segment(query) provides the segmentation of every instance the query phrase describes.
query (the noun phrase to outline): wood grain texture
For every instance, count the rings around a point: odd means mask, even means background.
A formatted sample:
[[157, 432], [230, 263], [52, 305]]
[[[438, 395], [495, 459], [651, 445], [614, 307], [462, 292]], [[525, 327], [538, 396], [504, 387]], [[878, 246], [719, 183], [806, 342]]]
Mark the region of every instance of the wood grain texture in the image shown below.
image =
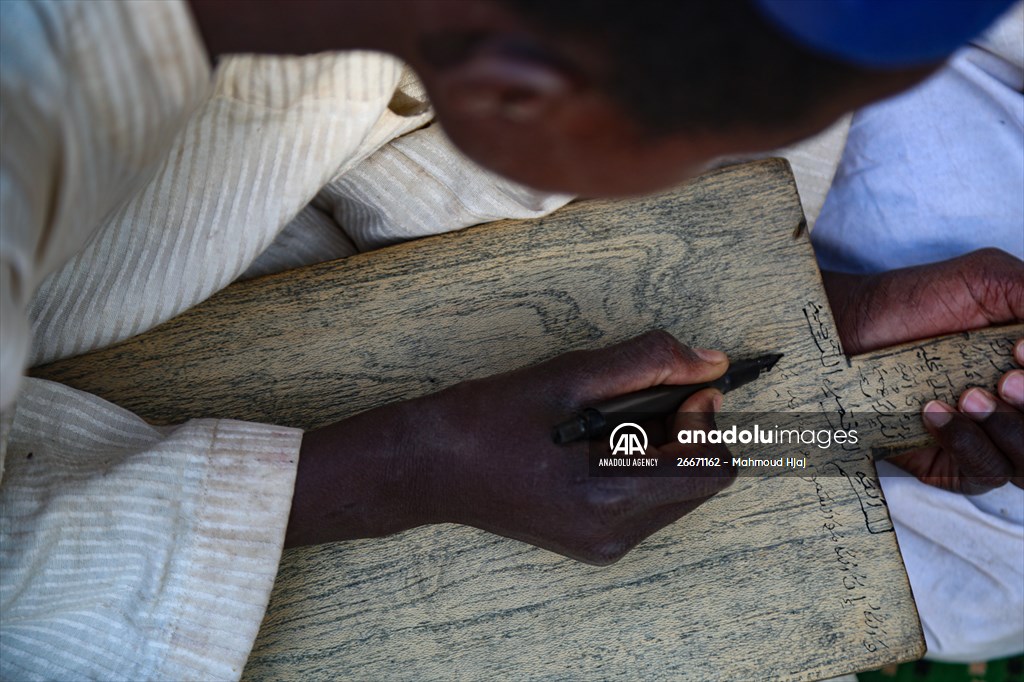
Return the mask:
[[159, 423], [213, 415], [315, 428], [379, 404], [436, 391], [452, 383], [527, 365], [571, 349], [602, 346], [652, 328], [664, 327], [688, 344], [725, 349], [735, 358], [776, 350], [786, 355], [769, 377], [727, 396], [727, 411], [802, 411], [862, 429], [864, 446], [816, 461], [798, 476], [747, 476], [680, 522], [660, 532], [611, 568], [593, 568], [471, 528], [431, 526], [381, 540], [352, 542], [286, 551], [266, 618], [244, 676], [248, 679], [492, 679], [496, 678], [817, 679], [918, 657], [923, 651], [922, 633], [869, 451], [925, 437], [916, 410], [927, 397], [952, 395], [966, 384], [990, 384], [1009, 363], [1009, 340], [1021, 330], [990, 330], [911, 345], [850, 360], [843, 355], [808, 241], [793, 235], [803, 218], [788, 164], [778, 159], [713, 171], [670, 194], [622, 202], [582, 201], [541, 220], [492, 224], [236, 285], [147, 334], [102, 351], [39, 368], [32, 373], [96, 393]]

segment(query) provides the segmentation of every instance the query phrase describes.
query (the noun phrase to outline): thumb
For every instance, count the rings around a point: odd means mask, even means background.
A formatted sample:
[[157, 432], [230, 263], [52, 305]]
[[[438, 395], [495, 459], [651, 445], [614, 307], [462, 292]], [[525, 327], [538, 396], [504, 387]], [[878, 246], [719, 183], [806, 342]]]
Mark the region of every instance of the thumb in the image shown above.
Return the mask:
[[711, 381], [721, 376], [728, 367], [728, 357], [720, 351], [688, 348], [664, 330], [655, 330], [603, 349], [582, 352], [575, 360], [580, 363], [579, 397], [584, 400], [600, 400], [663, 384], [678, 385]]

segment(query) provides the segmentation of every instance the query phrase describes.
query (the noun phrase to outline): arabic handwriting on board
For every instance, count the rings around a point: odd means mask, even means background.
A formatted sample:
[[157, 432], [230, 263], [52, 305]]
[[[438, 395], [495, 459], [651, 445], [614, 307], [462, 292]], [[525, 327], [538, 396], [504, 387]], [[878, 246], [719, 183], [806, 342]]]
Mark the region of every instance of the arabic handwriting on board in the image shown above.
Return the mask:
[[803, 313], [812, 338], [819, 352], [819, 361], [824, 368], [841, 368], [845, 359], [838, 339], [833, 332], [835, 326], [827, 307], [810, 300], [803, 309]]
[[[843, 608], [859, 610], [860, 632], [860, 645], [869, 653], [889, 648], [887, 622], [889, 617], [880, 604], [874, 602], [877, 598], [868, 573], [861, 565], [861, 558], [847, 534], [849, 529], [839, 520], [837, 508], [842, 507], [842, 503], [837, 501], [830, 488], [832, 488], [814, 475], [802, 479], [814, 484], [818, 511], [823, 522], [821, 526], [824, 538], [831, 549], [831, 564], [835, 569], [837, 581], [841, 588], [838, 597]], [[835, 479], [825, 478], [825, 482]]]

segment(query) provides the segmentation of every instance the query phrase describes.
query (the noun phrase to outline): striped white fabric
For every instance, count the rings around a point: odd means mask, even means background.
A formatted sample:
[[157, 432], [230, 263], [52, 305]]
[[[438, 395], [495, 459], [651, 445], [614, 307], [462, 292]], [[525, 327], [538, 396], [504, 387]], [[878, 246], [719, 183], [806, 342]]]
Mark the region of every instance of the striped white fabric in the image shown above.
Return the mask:
[[505, 218], [531, 218], [545, 215], [567, 203], [571, 196], [537, 192], [484, 170], [456, 150], [435, 122], [424, 128], [397, 138], [383, 146], [358, 165], [331, 180], [241, 276], [247, 278], [278, 272], [303, 265], [340, 258], [399, 242]]
[[[30, 314], [34, 343], [30, 364], [39, 364], [107, 345], [145, 331], [206, 298], [238, 277], [330, 179], [350, 168], [392, 138], [427, 123], [429, 113], [405, 118], [387, 109], [403, 70], [401, 62], [382, 55], [352, 52], [343, 58], [330, 54], [307, 57], [238, 56], [227, 59], [216, 72], [213, 95], [199, 107], [159, 165], [152, 180], [120, 207], [72, 260], [42, 283], [33, 301]], [[78, 292], [73, 298], [58, 295], [68, 291]]]
[[209, 89], [209, 66], [186, 9], [177, 3], [155, 2], [119, 3], [84, 0], [45, 0], [38, 2], [0, 2], [0, 203], [3, 219], [0, 231], [0, 317], [3, 321], [4, 344], [0, 345], [0, 409], [12, 402], [29, 349], [27, 307], [41, 280], [80, 248], [106, 214], [150, 175], [183, 121]]
[[540, 193], [486, 171], [461, 155], [448, 141], [439, 125], [434, 124], [424, 129], [397, 139], [383, 147], [366, 162], [335, 178], [318, 195], [315, 203], [330, 212], [361, 252], [385, 245], [504, 218], [532, 218], [547, 214], [567, 203], [572, 197]]
[[4, 679], [113, 679], [136, 680], [238, 679], [257, 632], [274, 579], [282, 542], [283, 520], [287, 518], [301, 432], [227, 420], [195, 420], [174, 429], [156, 429], [137, 417], [98, 398], [49, 382], [30, 379], [19, 397], [8, 445], [8, 465], [0, 501], [0, 611], [0, 670]]
[[327, 213], [311, 203], [305, 207], [278, 235], [274, 242], [239, 276], [240, 280], [271, 274], [322, 261], [343, 258], [359, 252], [356, 246]]
[[292, 57], [235, 56], [224, 60], [212, 76], [187, 12], [180, 2], [61, 2], [0, 2], [0, 193], [0, 307], [0, 408], [0, 677], [7, 679], [238, 679], [266, 606], [281, 551], [301, 437], [297, 430], [225, 420], [200, 420], [161, 430], [98, 398], [48, 382], [21, 378], [24, 367], [91, 350], [138, 334], [187, 309], [237, 278], [254, 276], [496, 218], [541, 216], [569, 199], [540, 195], [485, 173], [455, 152], [436, 126], [421, 129], [432, 117], [418, 82], [400, 62], [383, 54], [355, 53]]

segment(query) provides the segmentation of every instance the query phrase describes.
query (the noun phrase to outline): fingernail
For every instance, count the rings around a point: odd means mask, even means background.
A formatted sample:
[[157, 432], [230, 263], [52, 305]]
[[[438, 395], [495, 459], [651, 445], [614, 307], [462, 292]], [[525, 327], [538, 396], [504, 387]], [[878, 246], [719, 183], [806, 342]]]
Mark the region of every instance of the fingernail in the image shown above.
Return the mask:
[[716, 413], [720, 412], [723, 402], [723, 394], [717, 391], [712, 400], [713, 411]]
[[1015, 344], [1014, 353], [1016, 359], [1019, 364], [1024, 365], [1024, 339], [1021, 339]]
[[962, 411], [966, 413], [971, 417], [977, 420], [983, 420], [996, 410], [996, 403], [994, 399], [988, 392], [978, 388], [972, 388], [965, 393], [961, 398], [960, 402]]
[[693, 352], [706, 362], [712, 364], [718, 364], [727, 361], [727, 355], [720, 351], [701, 348], [692, 348]]
[[924, 418], [932, 427], [940, 428], [946, 425], [952, 418], [952, 409], [943, 403], [936, 401], [930, 401], [924, 408]]
[[1020, 370], [1015, 370], [1008, 373], [1000, 388], [1000, 392], [1004, 398], [1009, 402], [1019, 406], [1024, 404], [1024, 371]]

